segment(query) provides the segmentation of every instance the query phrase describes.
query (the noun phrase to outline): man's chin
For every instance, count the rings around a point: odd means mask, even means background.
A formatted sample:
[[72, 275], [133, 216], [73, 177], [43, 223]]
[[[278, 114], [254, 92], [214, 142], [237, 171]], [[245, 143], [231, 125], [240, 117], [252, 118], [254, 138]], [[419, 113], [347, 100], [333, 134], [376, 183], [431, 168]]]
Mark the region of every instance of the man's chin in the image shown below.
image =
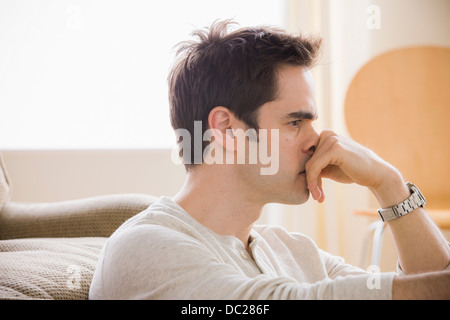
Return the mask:
[[277, 203], [289, 205], [299, 205], [303, 204], [309, 200], [310, 194], [309, 190], [306, 189], [305, 191], [301, 192], [295, 194], [287, 195], [281, 199]]

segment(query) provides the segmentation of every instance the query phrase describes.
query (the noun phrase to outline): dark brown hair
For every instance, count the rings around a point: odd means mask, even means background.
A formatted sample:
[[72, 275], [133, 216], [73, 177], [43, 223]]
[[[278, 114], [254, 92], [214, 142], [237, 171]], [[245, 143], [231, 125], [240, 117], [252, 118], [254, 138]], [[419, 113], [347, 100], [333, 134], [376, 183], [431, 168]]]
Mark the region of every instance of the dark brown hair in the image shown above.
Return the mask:
[[[315, 63], [321, 44], [321, 39], [316, 37], [295, 36], [288, 34], [282, 30], [267, 26], [251, 28], [243, 28], [230, 33], [227, 31], [234, 22], [227, 21], [217, 21], [209, 28], [192, 33], [198, 40], [182, 42], [179, 46], [177, 53], [177, 59], [171, 70], [168, 78], [169, 90], [170, 118], [173, 129], [186, 129], [194, 137], [194, 121], [202, 121], [202, 135], [208, 127], [208, 117], [211, 110], [217, 106], [225, 106], [250, 128], [258, 129], [258, 110], [264, 103], [275, 100], [277, 95], [277, 71], [279, 66], [283, 64], [300, 65], [310, 68]], [[190, 154], [182, 154], [186, 169], [189, 170], [194, 164], [194, 149], [194, 139], [191, 138]], [[202, 154], [204, 149], [209, 142], [205, 142], [202, 147]], [[201, 163], [200, 159], [195, 159], [195, 163]]]

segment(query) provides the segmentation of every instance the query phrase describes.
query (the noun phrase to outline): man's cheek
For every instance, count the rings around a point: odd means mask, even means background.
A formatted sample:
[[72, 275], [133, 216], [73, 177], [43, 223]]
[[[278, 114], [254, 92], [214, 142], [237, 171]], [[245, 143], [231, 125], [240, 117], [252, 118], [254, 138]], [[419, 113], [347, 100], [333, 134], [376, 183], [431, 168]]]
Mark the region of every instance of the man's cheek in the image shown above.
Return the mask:
[[[280, 166], [279, 137], [279, 129], [271, 129], [268, 137], [268, 130], [260, 130], [259, 135], [259, 160], [262, 165], [270, 165], [267, 167], [264, 166], [260, 168], [260, 175], [273, 175], [277, 174]], [[270, 138], [270, 143], [268, 142]]]

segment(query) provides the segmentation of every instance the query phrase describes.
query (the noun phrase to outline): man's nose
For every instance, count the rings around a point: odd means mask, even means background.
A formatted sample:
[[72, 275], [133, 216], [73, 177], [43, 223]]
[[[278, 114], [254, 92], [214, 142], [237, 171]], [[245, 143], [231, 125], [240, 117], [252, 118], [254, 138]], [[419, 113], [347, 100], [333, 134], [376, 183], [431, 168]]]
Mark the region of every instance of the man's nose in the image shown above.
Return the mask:
[[317, 147], [320, 139], [320, 135], [316, 131], [314, 128], [311, 128], [310, 137], [309, 135], [307, 143], [305, 146], [305, 153], [306, 153], [310, 156], [312, 156], [316, 150]]
[[315, 152], [316, 148], [316, 146], [311, 146], [308, 150], [308, 152], [307, 153], [311, 155]]

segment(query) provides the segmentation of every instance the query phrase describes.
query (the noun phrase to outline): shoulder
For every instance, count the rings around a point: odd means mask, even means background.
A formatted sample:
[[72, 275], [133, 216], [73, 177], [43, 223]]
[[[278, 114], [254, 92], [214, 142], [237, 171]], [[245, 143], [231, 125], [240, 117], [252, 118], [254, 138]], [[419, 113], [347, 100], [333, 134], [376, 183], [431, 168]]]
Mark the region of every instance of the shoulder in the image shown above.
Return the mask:
[[175, 207], [171, 206], [173, 204], [168, 200], [163, 198], [142, 212], [128, 220], [111, 235], [103, 249], [101, 259], [103, 262], [103, 272], [105, 272], [112, 266], [114, 272], [120, 271], [116, 268], [122, 268], [129, 270], [139, 265], [152, 265], [157, 261], [159, 263], [184, 252], [194, 249], [204, 249], [199, 232], [186, 213]]
[[185, 217], [183, 212], [178, 212], [170, 208], [165, 207], [158, 203], [154, 206], [151, 206], [146, 210], [140, 213], [123, 224], [109, 239], [105, 247], [105, 256], [116, 256], [126, 260], [128, 255], [139, 253], [140, 257], [150, 254], [154, 255], [161, 251], [167, 254], [167, 249], [176, 250], [184, 245], [200, 245], [198, 233], [195, 227], [191, 222], [189, 217]]
[[121, 225], [113, 234], [110, 238], [110, 243], [119, 241], [123, 241], [131, 244], [135, 241], [162, 241], [172, 237], [178, 237], [191, 236], [195, 237], [196, 229], [191, 217], [180, 207], [168, 197], [161, 197], [145, 210], [131, 218]]
[[179, 219], [164, 212], [159, 212], [152, 209], [143, 212], [132, 218], [123, 225], [109, 238], [102, 251], [94, 275], [90, 292], [91, 298], [106, 298], [110, 299], [134, 297], [146, 293], [148, 288], [154, 288], [159, 282], [170, 281], [170, 268], [187, 269], [182, 264], [188, 265], [193, 263], [192, 257], [196, 257], [200, 260], [205, 261], [210, 257], [207, 247], [193, 235], [194, 229]]

